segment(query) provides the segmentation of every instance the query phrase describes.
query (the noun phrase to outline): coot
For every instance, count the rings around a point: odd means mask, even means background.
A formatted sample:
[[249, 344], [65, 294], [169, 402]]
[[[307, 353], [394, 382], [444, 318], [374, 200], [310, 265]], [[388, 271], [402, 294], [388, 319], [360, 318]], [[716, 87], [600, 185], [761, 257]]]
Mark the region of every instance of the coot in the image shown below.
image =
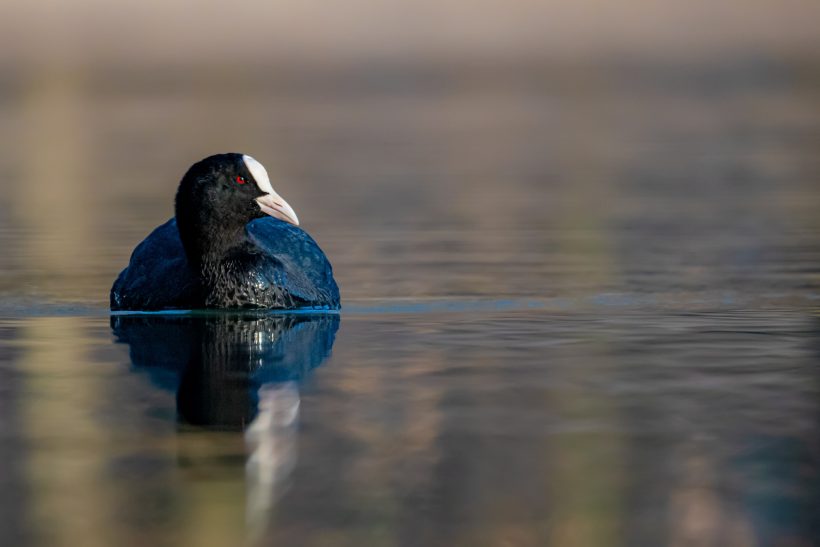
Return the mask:
[[113, 310], [148, 310], [214, 308], [290, 309], [338, 309], [340, 305], [339, 291], [328, 259], [313, 239], [298, 226], [299, 221], [291, 206], [274, 191], [265, 168], [251, 156], [236, 153], [213, 155], [191, 166], [180, 182], [175, 201], [175, 217], [157, 228], [135, 248], [127, 268], [120, 273], [111, 290], [110, 305]]

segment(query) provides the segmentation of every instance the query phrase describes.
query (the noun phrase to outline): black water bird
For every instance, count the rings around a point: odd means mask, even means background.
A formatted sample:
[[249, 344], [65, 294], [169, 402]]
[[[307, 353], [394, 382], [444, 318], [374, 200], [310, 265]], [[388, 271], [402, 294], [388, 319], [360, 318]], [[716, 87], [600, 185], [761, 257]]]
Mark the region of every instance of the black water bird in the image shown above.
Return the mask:
[[219, 308], [285, 309], [338, 309], [340, 305], [339, 291], [328, 259], [313, 239], [298, 227], [299, 221], [291, 206], [274, 191], [265, 168], [256, 160], [248, 155], [229, 153], [211, 156], [191, 166], [180, 182], [175, 201], [175, 217], [157, 228], [135, 248], [127, 268], [120, 273], [111, 290], [110, 305], [113, 310], [141, 310]]

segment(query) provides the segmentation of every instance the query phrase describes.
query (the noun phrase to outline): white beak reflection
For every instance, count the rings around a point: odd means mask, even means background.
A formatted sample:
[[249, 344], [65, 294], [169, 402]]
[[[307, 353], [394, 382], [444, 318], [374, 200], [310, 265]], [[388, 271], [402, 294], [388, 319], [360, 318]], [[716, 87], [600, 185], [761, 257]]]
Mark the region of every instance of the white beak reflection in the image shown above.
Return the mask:
[[246, 472], [247, 500], [246, 511], [248, 535], [252, 541], [260, 537], [266, 528], [270, 511], [276, 501], [287, 489], [287, 481], [298, 459], [297, 437], [300, 397], [296, 381], [276, 384], [263, 384], [258, 391], [258, 413], [245, 431], [245, 444], [249, 455], [245, 467]]

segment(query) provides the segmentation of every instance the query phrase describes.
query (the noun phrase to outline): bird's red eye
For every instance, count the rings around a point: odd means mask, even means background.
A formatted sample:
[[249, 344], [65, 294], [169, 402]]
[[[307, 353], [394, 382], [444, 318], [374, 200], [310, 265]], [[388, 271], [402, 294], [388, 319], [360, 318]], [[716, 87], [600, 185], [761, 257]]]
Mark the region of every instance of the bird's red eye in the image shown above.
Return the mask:
[[245, 184], [246, 182], [246, 180], [241, 176], [237, 176], [236, 178], [236, 182], [239, 184]]

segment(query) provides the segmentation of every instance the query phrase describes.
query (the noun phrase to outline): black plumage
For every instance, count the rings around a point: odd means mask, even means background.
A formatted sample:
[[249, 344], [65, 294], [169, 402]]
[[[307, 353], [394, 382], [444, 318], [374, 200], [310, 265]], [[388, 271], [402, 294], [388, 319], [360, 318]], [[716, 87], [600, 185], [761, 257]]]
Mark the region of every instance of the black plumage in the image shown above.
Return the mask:
[[154, 230], [134, 251], [128, 266], [118, 277], [111, 290], [111, 308], [115, 310], [140, 310], [218, 308], [292, 309], [338, 309], [340, 305], [339, 293], [329, 261], [314, 240], [296, 225], [298, 221], [290, 206], [273, 191], [264, 169], [252, 158], [238, 154], [222, 154], [207, 158], [193, 165], [182, 179], [176, 197], [175, 217]]

